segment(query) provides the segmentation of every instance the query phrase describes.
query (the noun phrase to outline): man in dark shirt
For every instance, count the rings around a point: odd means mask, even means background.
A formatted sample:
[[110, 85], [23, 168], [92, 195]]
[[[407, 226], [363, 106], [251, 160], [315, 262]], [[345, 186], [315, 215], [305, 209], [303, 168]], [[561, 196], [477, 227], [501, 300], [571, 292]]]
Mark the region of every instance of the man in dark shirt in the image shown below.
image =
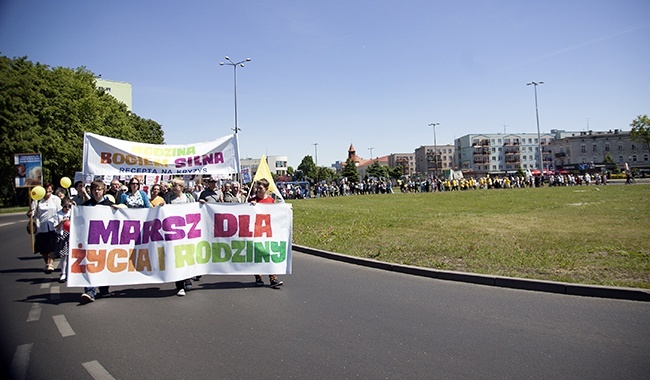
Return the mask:
[[113, 179], [109, 188], [109, 189], [105, 191], [105, 195], [109, 195], [113, 196], [114, 200], [114, 203], [120, 203], [121, 196], [122, 194], [121, 187], [122, 185], [118, 179]]
[[204, 203], [218, 203], [222, 202], [223, 196], [222, 192], [217, 188], [217, 180], [211, 176], [207, 181], [207, 188], [202, 191], [199, 197], [199, 202]]
[[[114, 207], [114, 202], [104, 195], [105, 185], [103, 181], [99, 180], [94, 180], [91, 184], [90, 188], [91, 198], [85, 202], [84, 202], [82, 206], [94, 206], [98, 205]], [[107, 286], [94, 287], [85, 287], [84, 292], [81, 296], [81, 303], [86, 304], [94, 301], [96, 296], [107, 296], [109, 287]]]

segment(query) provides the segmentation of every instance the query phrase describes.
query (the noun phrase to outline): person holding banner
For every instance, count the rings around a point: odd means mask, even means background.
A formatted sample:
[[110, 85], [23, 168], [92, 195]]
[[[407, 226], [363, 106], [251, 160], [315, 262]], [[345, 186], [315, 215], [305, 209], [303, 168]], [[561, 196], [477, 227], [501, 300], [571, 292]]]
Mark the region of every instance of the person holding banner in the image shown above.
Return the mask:
[[[185, 186], [185, 180], [178, 178], [172, 179], [172, 189], [169, 193], [169, 199], [165, 201], [167, 205], [168, 204], [182, 204], [195, 202], [194, 197], [190, 194], [184, 192]], [[190, 279], [186, 279], [184, 280], [176, 281], [175, 284], [177, 292], [177, 296], [185, 296], [187, 290], [191, 289], [192, 285]], [[198, 275], [195, 279], [201, 278]]]
[[120, 195], [121, 197], [119, 203], [126, 205], [129, 208], [147, 208], [151, 207], [147, 195], [144, 191], [140, 190], [140, 180], [134, 176], [129, 182], [128, 190]]
[[[256, 182], [254, 187], [255, 191], [254, 196], [250, 199], [251, 204], [255, 205], [258, 203], [263, 203], [272, 204], [276, 202], [269, 194], [269, 182], [266, 178], [261, 178]], [[273, 288], [277, 288], [283, 285], [283, 282], [278, 279], [277, 275], [273, 274], [269, 275], [270, 285]], [[255, 284], [258, 286], [264, 286], [264, 281], [260, 275], [255, 275]]]
[[223, 193], [217, 189], [217, 181], [214, 177], [210, 177], [207, 181], [207, 188], [204, 189], [199, 196], [199, 202], [203, 203], [218, 203], [222, 202], [223, 197]]
[[[99, 205], [108, 206], [115, 208], [116, 206], [109, 198], [104, 195], [105, 191], [105, 185], [103, 181], [99, 180], [92, 181], [90, 188], [91, 190], [91, 199], [83, 203], [83, 206], [95, 206]], [[109, 286], [100, 286], [99, 288], [95, 287], [85, 287], [84, 292], [81, 296], [81, 303], [86, 304], [94, 301], [96, 296], [107, 296], [109, 293]]]
[[44, 271], [47, 274], [51, 274], [54, 270], [54, 256], [56, 237], [55, 227], [56, 213], [61, 210], [61, 199], [56, 196], [52, 196], [53, 191], [53, 187], [51, 183], [45, 183], [43, 187], [46, 191], [45, 195], [42, 199], [33, 201], [27, 215], [28, 217], [32, 216], [36, 221], [37, 228], [35, 239], [35, 253], [40, 253], [42, 256], [46, 265]]

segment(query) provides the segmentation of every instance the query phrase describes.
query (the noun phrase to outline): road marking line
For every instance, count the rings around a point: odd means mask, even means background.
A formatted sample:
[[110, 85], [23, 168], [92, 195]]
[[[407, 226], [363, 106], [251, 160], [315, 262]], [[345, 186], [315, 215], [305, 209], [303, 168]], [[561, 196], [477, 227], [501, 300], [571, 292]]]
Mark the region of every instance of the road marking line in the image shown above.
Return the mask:
[[43, 283], [40, 285], [40, 289], [45, 289], [49, 288], [51, 283], [49, 282], [45, 282], [47, 283]]
[[31, 308], [26, 322], [38, 321], [40, 318], [42, 309], [42, 305], [39, 303], [33, 303]]
[[50, 298], [53, 300], [57, 300], [61, 298], [60, 295], [60, 286], [52, 286], [50, 289]]
[[16, 222], [10, 222], [8, 223], [0, 224], [0, 227], [2, 227], [10, 225], [16, 224]]
[[75, 335], [75, 333], [68, 322], [65, 316], [63, 315], [57, 315], [52, 317], [58, 329], [62, 336], [63, 337], [71, 336]]
[[26, 378], [31, 353], [33, 345], [32, 343], [28, 344], [25, 344], [18, 346], [14, 355], [11, 365], [9, 378], [22, 380]]
[[96, 380], [116, 380], [98, 361], [94, 360], [94, 361], [83, 363], [82, 364], [91, 376]]

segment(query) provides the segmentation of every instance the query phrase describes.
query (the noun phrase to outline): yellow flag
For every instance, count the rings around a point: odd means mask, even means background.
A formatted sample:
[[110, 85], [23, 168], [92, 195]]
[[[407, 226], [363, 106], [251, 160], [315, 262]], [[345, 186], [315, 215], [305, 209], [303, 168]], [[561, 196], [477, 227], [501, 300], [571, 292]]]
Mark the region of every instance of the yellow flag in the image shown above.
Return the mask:
[[255, 174], [253, 179], [253, 183], [263, 178], [269, 182], [269, 191], [274, 194], [274, 198], [278, 201], [283, 203], [285, 201], [276, 186], [270, 171], [265, 155], [264, 154], [260, 160], [260, 163]]

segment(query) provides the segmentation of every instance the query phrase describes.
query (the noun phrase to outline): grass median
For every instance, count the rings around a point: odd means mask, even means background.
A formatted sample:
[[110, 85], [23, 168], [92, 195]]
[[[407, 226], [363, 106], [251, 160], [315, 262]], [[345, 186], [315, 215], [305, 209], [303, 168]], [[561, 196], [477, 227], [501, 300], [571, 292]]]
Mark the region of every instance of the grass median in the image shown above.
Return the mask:
[[644, 288], [650, 288], [650, 185], [609, 186], [594, 186], [464, 191], [460, 192], [366, 195], [292, 201], [294, 212], [293, 242], [297, 244], [330, 251], [388, 262], [447, 270], [575, 283]]

